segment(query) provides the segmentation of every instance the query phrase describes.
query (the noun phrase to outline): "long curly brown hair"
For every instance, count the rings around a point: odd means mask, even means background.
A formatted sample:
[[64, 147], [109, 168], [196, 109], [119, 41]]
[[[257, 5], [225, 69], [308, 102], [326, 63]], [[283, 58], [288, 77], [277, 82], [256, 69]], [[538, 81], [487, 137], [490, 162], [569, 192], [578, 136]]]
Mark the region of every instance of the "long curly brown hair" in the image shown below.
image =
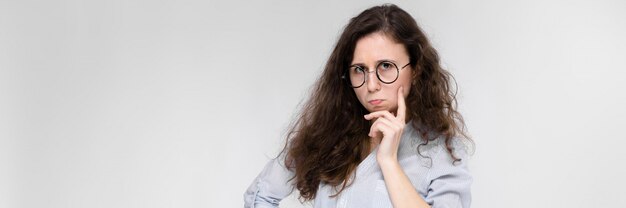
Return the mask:
[[390, 3], [370, 8], [353, 18], [345, 28], [326, 64], [323, 72], [317, 81], [309, 100], [303, 105], [300, 113], [287, 134], [287, 142], [281, 154], [286, 153], [285, 165], [296, 174], [292, 179], [295, 186], [299, 191], [301, 200], [308, 201], [315, 198], [320, 183], [331, 185], [340, 193], [347, 186], [357, 166], [369, 153], [370, 143], [368, 135], [371, 123], [363, 118], [363, 115], [369, 113], [359, 102], [352, 87], [342, 77], [351, 63], [356, 43], [359, 39], [369, 34], [380, 32], [392, 38], [406, 47], [414, 74], [412, 88], [406, 99], [407, 107], [407, 117], [412, 118], [411, 123], [422, 136], [423, 145], [443, 135], [448, 152], [456, 161], [460, 160], [453, 153], [451, 140], [454, 136], [472, 141], [464, 132], [464, 123], [456, 105], [455, 91], [450, 87], [452, 75], [441, 67], [439, 56], [415, 21], [407, 12]]

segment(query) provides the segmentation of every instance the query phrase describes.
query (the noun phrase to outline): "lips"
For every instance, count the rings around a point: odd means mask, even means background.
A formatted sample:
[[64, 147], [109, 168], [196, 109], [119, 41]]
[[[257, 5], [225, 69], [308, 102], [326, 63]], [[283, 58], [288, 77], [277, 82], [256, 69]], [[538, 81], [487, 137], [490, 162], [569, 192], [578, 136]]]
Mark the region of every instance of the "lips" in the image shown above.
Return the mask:
[[367, 102], [370, 103], [372, 105], [380, 105], [378, 104], [382, 103], [383, 100], [381, 99], [373, 99], [375, 100], [371, 100]]

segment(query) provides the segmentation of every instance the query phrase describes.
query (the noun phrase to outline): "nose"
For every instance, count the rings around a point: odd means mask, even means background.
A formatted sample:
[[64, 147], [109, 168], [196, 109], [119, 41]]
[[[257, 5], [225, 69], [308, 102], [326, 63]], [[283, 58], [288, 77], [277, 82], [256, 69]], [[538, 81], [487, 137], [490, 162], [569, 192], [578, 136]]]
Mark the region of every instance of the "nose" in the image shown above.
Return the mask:
[[367, 73], [366, 80], [367, 90], [370, 92], [375, 92], [379, 90], [381, 85], [378, 79], [375, 71], [369, 71], [371, 72]]

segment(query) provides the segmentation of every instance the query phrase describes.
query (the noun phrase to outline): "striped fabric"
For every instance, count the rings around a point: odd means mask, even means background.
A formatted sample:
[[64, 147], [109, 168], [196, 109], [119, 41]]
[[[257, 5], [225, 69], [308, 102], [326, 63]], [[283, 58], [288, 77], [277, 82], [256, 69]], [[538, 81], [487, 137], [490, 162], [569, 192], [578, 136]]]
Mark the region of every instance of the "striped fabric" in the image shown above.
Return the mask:
[[[398, 154], [398, 158], [401, 166], [417, 191], [433, 208], [445, 208], [470, 207], [471, 199], [470, 187], [472, 182], [472, 178], [467, 167], [468, 154], [463, 143], [457, 140], [452, 140], [456, 156], [462, 158], [461, 162], [454, 163], [445, 148], [444, 140], [440, 138], [420, 148], [421, 155], [416, 152], [421, 141], [419, 136], [412, 125], [407, 125], [404, 130]], [[328, 197], [336, 193], [333, 187], [324, 184], [320, 184], [313, 206], [321, 208], [332, 207], [346, 208], [355, 207], [364, 208], [371, 207], [379, 208], [392, 207], [381, 170], [376, 161], [376, 148], [359, 164], [356, 170], [356, 176], [352, 184], [347, 187], [338, 197]], [[244, 194], [244, 207], [250, 208], [277, 207], [282, 199], [290, 195], [294, 187], [288, 180], [294, 175], [284, 167], [282, 158], [270, 160], [263, 170], [256, 178]]]

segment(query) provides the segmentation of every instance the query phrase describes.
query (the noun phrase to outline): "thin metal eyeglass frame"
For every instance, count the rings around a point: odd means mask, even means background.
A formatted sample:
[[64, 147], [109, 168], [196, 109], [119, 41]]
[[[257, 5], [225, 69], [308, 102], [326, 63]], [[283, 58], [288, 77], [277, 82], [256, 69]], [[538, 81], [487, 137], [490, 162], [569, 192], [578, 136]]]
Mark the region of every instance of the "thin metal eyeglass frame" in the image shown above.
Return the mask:
[[[396, 81], [399, 77], [399, 71], [403, 69], [407, 66], [411, 64], [411, 62], [407, 63], [407, 64], [400, 68], [398, 68], [396, 64], [394, 62], [389, 61], [385, 61], [378, 63], [376, 66], [375, 73], [376, 71], [376, 76], [380, 82], [387, 84], [390, 84]], [[389, 82], [386, 82], [382, 80], [379, 74], [378, 67], [381, 63], [382, 65], [384, 63], [389, 63], [393, 65], [396, 68], [397, 74], [394, 80]], [[362, 72], [364, 73], [364, 78], [362, 83], [358, 86], [352, 86], [350, 78], [345, 75], [344, 75], [341, 77], [345, 80], [347, 80], [348, 84], [353, 88], [358, 88], [364, 85], [367, 81], [368, 73], [374, 73], [368, 70]]]

